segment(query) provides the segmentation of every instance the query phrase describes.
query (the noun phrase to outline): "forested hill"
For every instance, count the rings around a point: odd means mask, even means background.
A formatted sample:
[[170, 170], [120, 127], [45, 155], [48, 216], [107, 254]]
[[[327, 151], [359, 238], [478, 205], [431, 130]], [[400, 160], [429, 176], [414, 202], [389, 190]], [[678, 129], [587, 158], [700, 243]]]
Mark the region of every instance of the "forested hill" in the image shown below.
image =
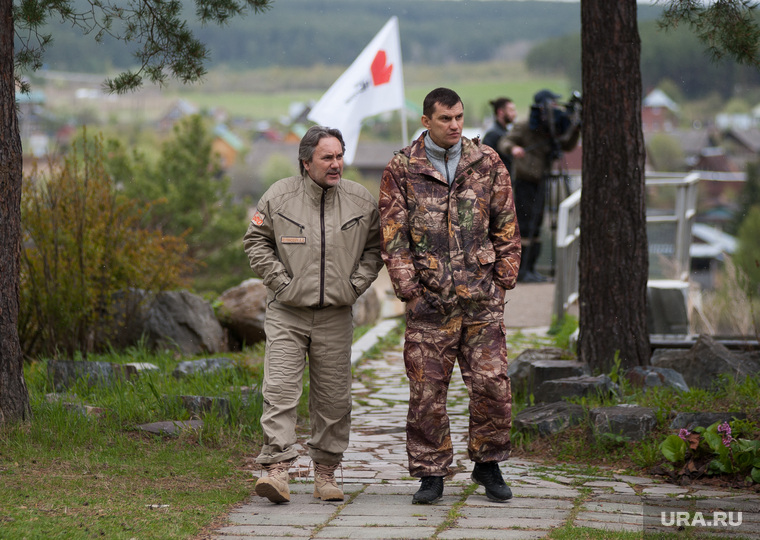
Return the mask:
[[[349, 65], [393, 14], [399, 17], [404, 62], [429, 64], [480, 61], [494, 58], [511, 45], [522, 42], [539, 42], [545, 39], [580, 32], [580, 3], [502, 0], [475, 1], [401, 0], [275, 0], [271, 11], [237, 20], [225, 27], [203, 26], [193, 22], [190, 27], [209, 47], [211, 54], [210, 68], [222, 64], [238, 69], [272, 66], [306, 66], [318, 64]], [[92, 35], [84, 36], [69, 27], [51, 26], [55, 41], [44, 57], [49, 69], [99, 73], [133, 66], [133, 58], [125, 45], [107, 39], [96, 45]], [[639, 9], [639, 19], [654, 19], [660, 14], [662, 7], [641, 5]], [[194, 3], [184, 0], [190, 10]]]

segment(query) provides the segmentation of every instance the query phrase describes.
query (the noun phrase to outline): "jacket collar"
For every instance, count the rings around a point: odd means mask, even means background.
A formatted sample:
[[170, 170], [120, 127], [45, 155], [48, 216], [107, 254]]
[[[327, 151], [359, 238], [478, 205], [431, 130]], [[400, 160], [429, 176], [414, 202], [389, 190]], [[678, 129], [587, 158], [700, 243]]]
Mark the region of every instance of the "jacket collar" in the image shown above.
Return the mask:
[[[409, 168], [410, 172], [432, 176], [442, 182], [447, 183], [445, 179], [433, 166], [427, 158], [424, 139], [428, 131], [424, 131], [412, 144], [400, 151], [409, 157]], [[470, 140], [462, 135], [461, 141], [462, 145], [461, 156], [457, 171], [461, 170], [483, 157], [479, 140]]]
[[327, 198], [331, 197], [337, 191], [337, 187], [341, 184], [339, 182], [338, 186], [332, 187], [325, 190], [315, 182], [307, 174], [301, 177], [304, 183], [304, 188], [308, 196], [313, 199], [320, 200], [322, 195], [324, 191]]

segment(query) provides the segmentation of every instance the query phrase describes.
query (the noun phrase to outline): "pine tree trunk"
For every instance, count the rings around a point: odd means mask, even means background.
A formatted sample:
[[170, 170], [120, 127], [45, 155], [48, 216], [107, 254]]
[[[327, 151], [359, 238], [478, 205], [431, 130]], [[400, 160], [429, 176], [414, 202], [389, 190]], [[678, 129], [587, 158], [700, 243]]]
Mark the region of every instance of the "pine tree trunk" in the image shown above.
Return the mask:
[[583, 103], [583, 172], [581, 206], [579, 344], [579, 357], [593, 368], [608, 373], [618, 351], [622, 366], [646, 365], [651, 355], [646, 320], [646, 289], [648, 274], [644, 175], [645, 149], [641, 124], [641, 105], [640, 40], [638, 32], [636, 0], [581, 0]]
[[20, 211], [22, 172], [22, 149], [15, 105], [14, 58], [14, 30], [12, 14], [13, 0], [0, 0], [0, 123], [0, 212], [0, 423], [28, 420], [31, 415], [27, 390], [23, 374], [23, 359], [20, 346], [17, 327], [19, 308], [19, 274], [21, 218]]

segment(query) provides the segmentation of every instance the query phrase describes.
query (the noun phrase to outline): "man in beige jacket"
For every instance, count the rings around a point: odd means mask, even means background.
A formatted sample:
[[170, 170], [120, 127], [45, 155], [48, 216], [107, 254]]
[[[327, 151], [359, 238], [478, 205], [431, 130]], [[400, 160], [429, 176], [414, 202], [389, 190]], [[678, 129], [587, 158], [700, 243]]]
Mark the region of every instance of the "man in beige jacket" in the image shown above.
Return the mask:
[[266, 334], [265, 374], [263, 386], [264, 408], [261, 420], [265, 442], [256, 461], [266, 467], [267, 476], [258, 480], [254, 492], [276, 503], [289, 501], [288, 468], [296, 456], [296, 409], [302, 390], [302, 379], [308, 355], [310, 383], [309, 403], [311, 434], [306, 446], [316, 469], [314, 496], [323, 500], [343, 500], [343, 493], [336, 483], [334, 473], [349, 442], [351, 398], [352, 305], [376, 278], [381, 266], [379, 216], [376, 201], [363, 186], [342, 178], [345, 145], [340, 130], [314, 126], [307, 131], [299, 146], [300, 176], [279, 180], [262, 197], [244, 239], [244, 246], [252, 268], [268, 288], [265, 330]]

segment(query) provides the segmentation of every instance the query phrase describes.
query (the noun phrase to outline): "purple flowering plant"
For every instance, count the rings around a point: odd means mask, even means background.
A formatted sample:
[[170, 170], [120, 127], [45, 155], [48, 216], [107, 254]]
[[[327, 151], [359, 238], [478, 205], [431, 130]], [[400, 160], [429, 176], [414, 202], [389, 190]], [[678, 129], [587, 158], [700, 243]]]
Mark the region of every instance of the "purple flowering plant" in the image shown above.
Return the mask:
[[738, 437], [734, 437], [731, 423], [725, 421], [715, 423], [706, 428], [698, 427], [691, 431], [682, 427], [677, 434], [669, 435], [660, 445], [660, 449], [664, 457], [674, 464], [687, 466], [687, 463], [709, 459], [705, 473], [709, 475], [728, 474], [745, 476], [750, 481], [760, 484], [760, 441]]

